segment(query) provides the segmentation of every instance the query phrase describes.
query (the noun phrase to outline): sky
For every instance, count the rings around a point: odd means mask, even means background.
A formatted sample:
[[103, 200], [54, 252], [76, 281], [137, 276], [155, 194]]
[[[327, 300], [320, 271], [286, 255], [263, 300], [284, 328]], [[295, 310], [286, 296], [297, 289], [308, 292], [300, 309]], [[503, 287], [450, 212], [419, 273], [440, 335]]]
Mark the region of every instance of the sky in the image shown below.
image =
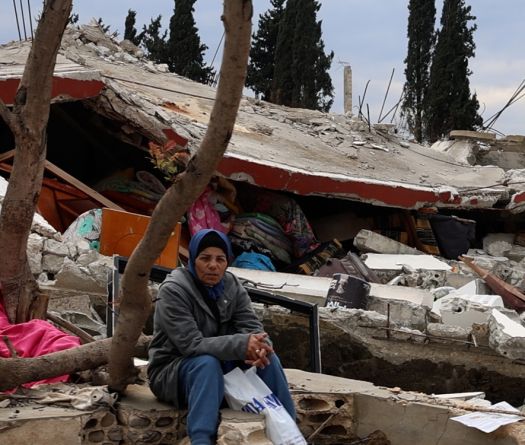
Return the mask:
[[[372, 122], [377, 122], [392, 71], [395, 71], [383, 114], [393, 106], [399, 99], [404, 81], [404, 61], [407, 49], [406, 31], [408, 16], [408, 0], [320, 0], [321, 6], [318, 17], [322, 22], [323, 39], [327, 51], [334, 51], [335, 55], [330, 72], [335, 90], [334, 102], [331, 112], [343, 113], [343, 65], [348, 64], [352, 67], [354, 113], [360, 96], [362, 97], [367, 81], [370, 81], [365, 100], [369, 107]], [[482, 116], [485, 120], [502, 108], [525, 76], [525, 0], [467, 0], [467, 4], [471, 5], [477, 28], [474, 38], [477, 47], [475, 58], [470, 60], [469, 66], [473, 73], [470, 79], [471, 91], [477, 93]], [[151, 18], [161, 14], [163, 26], [167, 26], [174, 7], [173, 0], [79, 0], [74, 3], [74, 11], [79, 14], [80, 23], [87, 23], [92, 18], [100, 17], [122, 36], [124, 29], [124, 22], [128, 9], [137, 10], [137, 29], [149, 22]], [[213, 65], [218, 68], [221, 53], [219, 45], [223, 30], [220, 18], [222, 7], [222, 0], [196, 0], [194, 16], [201, 40], [209, 47], [205, 56], [207, 63], [211, 62], [218, 47], [219, 53]], [[525, 134], [525, 97], [504, 112], [495, 125], [495, 129], [505, 134]], [[0, 4], [0, 44], [19, 38], [12, 1], [2, 0]], [[253, 26], [255, 31], [260, 14], [270, 8], [270, 0], [253, 0], [254, 6]], [[19, 0], [15, 2], [25, 5], [26, 19], [28, 24], [27, 3], [31, 5], [32, 15], [36, 16], [43, 0]], [[437, 22], [441, 14], [442, 0], [436, 0]]]

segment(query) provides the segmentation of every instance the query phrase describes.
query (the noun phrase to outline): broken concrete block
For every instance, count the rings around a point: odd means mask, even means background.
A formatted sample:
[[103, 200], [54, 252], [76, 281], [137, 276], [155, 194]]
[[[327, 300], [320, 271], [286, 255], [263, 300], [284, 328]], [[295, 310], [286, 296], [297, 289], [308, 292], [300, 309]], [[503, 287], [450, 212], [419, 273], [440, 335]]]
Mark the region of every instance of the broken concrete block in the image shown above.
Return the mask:
[[513, 244], [510, 250], [504, 252], [504, 256], [514, 261], [519, 262], [523, 261], [525, 258], [525, 247], [515, 244]]
[[[479, 253], [484, 251], [474, 250], [469, 250], [466, 256], [470, 257], [474, 260], [475, 264], [485, 269], [492, 271], [499, 263], [508, 264], [508, 258], [503, 256], [493, 256], [483, 253]], [[464, 272], [472, 273], [469, 267], [460, 262], [458, 264], [461, 271]]]
[[455, 326], [447, 324], [437, 323], [429, 323], [426, 327], [426, 332], [430, 335], [437, 337], [441, 337], [449, 339], [453, 339], [467, 341], [469, 337], [470, 333], [470, 329], [464, 328], [459, 326]]
[[78, 254], [79, 255], [84, 254], [82, 253], [87, 253], [92, 250], [88, 241], [84, 239], [78, 239], [76, 242], [76, 246]]
[[449, 134], [450, 139], [457, 139], [455, 140], [468, 139], [482, 141], [487, 142], [491, 142], [496, 140], [496, 135], [493, 133], [473, 131], [471, 130], [452, 130]]
[[106, 326], [99, 322], [82, 312], [71, 310], [57, 312], [56, 314], [67, 321], [82, 329], [92, 336], [98, 336], [100, 335], [105, 336], [106, 332]]
[[369, 230], [363, 229], [355, 236], [353, 242], [354, 246], [364, 253], [373, 252], [371, 253], [392, 254], [403, 254], [424, 255], [424, 253], [417, 250], [395, 240]]
[[431, 309], [434, 300], [434, 296], [430, 291], [423, 289], [413, 288], [402, 286], [392, 286], [374, 283], [369, 283], [371, 284], [369, 296], [374, 298], [383, 299], [387, 301], [392, 300], [399, 300], [409, 302], [417, 305], [421, 305]]
[[89, 264], [88, 264], [87, 268], [92, 278], [97, 282], [99, 286], [103, 288], [107, 287], [108, 277], [108, 273], [112, 270], [113, 266], [113, 259], [110, 257], [99, 255], [99, 258], [95, 261]]
[[476, 278], [471, 281], [463, 286], [451, 292], [457, 295], [490, 295], [490, 289], [481, 278]]
[[137, 444], [141, 443], [145, 444], [148, 443], [157, 444], [161, 443], [170, 444], [176, 444], [177, 440], [185, 436], [185, 428], [181, 421], [185, 411], [176, 411], [171, 405], [158, 401], [147, 386], [129, 385], [126, 391], [126, 396], [121, 400], [117, 415], [118, 420], [122, 430], [122, 443]]
[[443, 286], [446, 278], [446, 272], [452, 269], [448, 264], [430, 255], [390, 254], [382, 254], [368, 253], [361, 256], [364, 262], [364, 264], [375, 272], [381, 283], [388, 283], [392, 284], [391, 280], [398, 276], [403, 272], [398, 282], [409, 287], [418, 287], [428, 289]]
[[43, 250], [44, 254], [52, 254], [58, 256], [68, 256], [70, 252], [66, 244], [53, 239], [46, 239], [44, 243]]
[[429, 308], [421, 305], [412, 303], [407, 301], [391, 299], [379, 298], [369, 296], [367, 303], [367, 310], [377, 312], [384, 315], [390, 314], [391, 320], [395, 320], [395, 323], [405, 327], [422, 330], [426, 325]]
[[525, 267], [522, 265], [511, 264], [508, 260], [507, 263], [499, 263], [493, 268], [492, 272], [497, 276], [509, 284], [518, 288], [522, 290], [525, 289], [525, 284], [524, 280], [525, 274]]
[[525, 327], [518, 323], [512, 320], [497, 309], [493, 309], [489, 318], [489, 344], [492, 349], [512, 360], [525, 360]]
[[503, 257], [505, 252], [511, 250], [515, 238], [515, 234], [501, 233], [492, 233], [487, 235], [483, 239], [483, 250], [490, 255], [498, 257]]
[[363, 256], [365, 264], [371, 269], [376, 270], [391, 270], [402, 271], [405, 266], [413, 270], [446, 271], [450, 271], [452, 268], [446, 263], [430, 255], [397, 254], [381, 254], [369, 253]]
[[77, 257], [76, 262], [78, 264], [85, 267], [89, 266], [89, 264], [93, 263], [99, 259], [100, 258], [100, 254], [95, 250], [90, 249], [89, 251], [81, 254]]
[[107, 290], [106, 285], [102, 285], [95, 279], [91, 276], [90, 271], [86, 268], [82, 267], [70, 259], [68, 258], [62, 258], [63, 265], [56, 275], [56, 279], [55, 286], [59, 288], [74, 289], [81, 293], [81, 292], [94, 293], [103, 293]]
[[457, 161], [462, 163], [472, 165], [476, 164], [476, 159], [479, 148], [476, 143], [468, 140], [441, 140], [436, 142], [430, 147], [431, 149], [442, 153], [446, 153]]
[[503, 308], [503, 302], [500, 296], [494, 295], [460, 295], [454, 294], [454, 295], [441, 298], [434, 303], [433, 311], [441, 315], [442, 322], [447, 325], [457, 326], [469, 329], [475, 323], [481, 324], [486, 323], [490, 315], [492, 308]]
[[61, 234], [53, 227], [39, 214], [35, 212], [33, 219], [31, 230], [47, 238], [51, 238], [60, 241], [61, 239]]
[[42, 267], [44, 271], [55, 274], [63, 267], [65, 257], [61, 255], [57, 255], [49, 253], [44, 253], [42, 259]]
[[217, 445], [252, 445], [272, 445], [272, 442], [266, 437], [265, 430], [265, 419], [263, 415], [258, 415], [224, 408], [221, 412], [221, 421], [218, 429], [217, 440]]
[[41, 274], [43, 270], [42, 265], [42, 250], [44, 242], [44, 238], [34, 232], [29, 235], [27, 246], [27, 256], [31, 272], [35, 275]]

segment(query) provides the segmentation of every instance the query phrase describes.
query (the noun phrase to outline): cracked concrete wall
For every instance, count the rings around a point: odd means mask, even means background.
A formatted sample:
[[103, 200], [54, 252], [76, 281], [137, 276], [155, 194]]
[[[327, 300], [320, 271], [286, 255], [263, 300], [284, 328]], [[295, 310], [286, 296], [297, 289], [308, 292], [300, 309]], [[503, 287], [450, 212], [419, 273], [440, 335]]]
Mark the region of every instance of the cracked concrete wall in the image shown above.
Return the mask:
[[[322, 368], [324, 373], [354, 379], [365, 380], [384, 386], [398, 386], [406, 390], [420, 391], [428, 394], [470, 391], [484, 391], [491, 401], [506, 401], [517, 406], [523, 402], [523, 387], [525, 380], [523, 365], [504, 358], [485, 346], [475, 348], [460, 342], [461, 338], [425, 341], [424, 337], [414, 335], [417, 331], [394, 333], [387, 339], [385, 329], [387, 318], [376, 313], [359, 310], [340, 310], [333, 312], [326, 308], [320, 308], [320, 323]], [[309, 369], [309, 351], [308, 320], [305, 316], [291, 314], [286, 310], [276, 307], [262, 308], [258, 306], [258, 311], [279, 355], [284, 366], [299, 369]]]

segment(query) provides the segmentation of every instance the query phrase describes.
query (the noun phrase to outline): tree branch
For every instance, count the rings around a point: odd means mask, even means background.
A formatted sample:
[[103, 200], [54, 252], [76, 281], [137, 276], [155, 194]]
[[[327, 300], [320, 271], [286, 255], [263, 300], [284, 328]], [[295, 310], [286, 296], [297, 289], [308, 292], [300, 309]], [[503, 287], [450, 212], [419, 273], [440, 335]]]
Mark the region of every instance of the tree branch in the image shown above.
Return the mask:
[[120, 310], [118, 322], [111, 349], [109, 368], [110, 376], [110, 387], [117, 391], [124, 391], [127, 384], [127, 376], [131, 368], [132, 347], [139, 335], [151, 309], [151, 303], [147, 288], [149, 272], [155, 260], [159, 256], [175, 226], [191, 203], [195, 201], [207, 184], [221, 159], [226, 149], [232, 134], [245, 80], [250, 44], [252, 8], [252, 0], [225, 0], [222, 19], [225, 27], [225, 43], [220, 78], [215, 101], [206, 134], [197, 152], [190, 162], [187, 170], [180, 180], [171, 186], [156, 206], [145, 235], [133, 253], [128, 263], [122, 280]]
[[[95, 368], [108, 363], [111, 339], [104, 339], [66, 350], [32, 358], [0, 358], [0, 391], [10, 390], [24, 383], [35, 381]], [[142, 336], [137, 344], [132, 346], [133, 355], [141, 357], [145, 356], [151, 337]]]

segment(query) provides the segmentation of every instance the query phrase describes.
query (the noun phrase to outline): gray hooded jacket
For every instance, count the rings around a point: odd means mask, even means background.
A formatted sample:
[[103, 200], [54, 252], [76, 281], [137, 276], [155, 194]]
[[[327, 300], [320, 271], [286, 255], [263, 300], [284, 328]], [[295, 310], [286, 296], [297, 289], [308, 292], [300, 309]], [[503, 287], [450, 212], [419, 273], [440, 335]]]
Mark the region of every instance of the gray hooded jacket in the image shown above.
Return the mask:
[[249, 295], [233, 274], [226, 272], [223, 279], [225, 284], [224, 293], [217, 301], [220, 320], [216, 319], [190, 272], [179, 267], [170, 273], [160, 287], [154, 315], [154, 335], [149, 348], [149, 360], [148, 375], [153, 393], [161, 400], [173, 403], [177, 408], [180, 404], [177, 381], [179, 366], [183, 358], [207, 354], [212, 355], [221, 360], [245, 360], [249, 336], [254, 333], [263, 332], [263, 327], [253, 311]]

